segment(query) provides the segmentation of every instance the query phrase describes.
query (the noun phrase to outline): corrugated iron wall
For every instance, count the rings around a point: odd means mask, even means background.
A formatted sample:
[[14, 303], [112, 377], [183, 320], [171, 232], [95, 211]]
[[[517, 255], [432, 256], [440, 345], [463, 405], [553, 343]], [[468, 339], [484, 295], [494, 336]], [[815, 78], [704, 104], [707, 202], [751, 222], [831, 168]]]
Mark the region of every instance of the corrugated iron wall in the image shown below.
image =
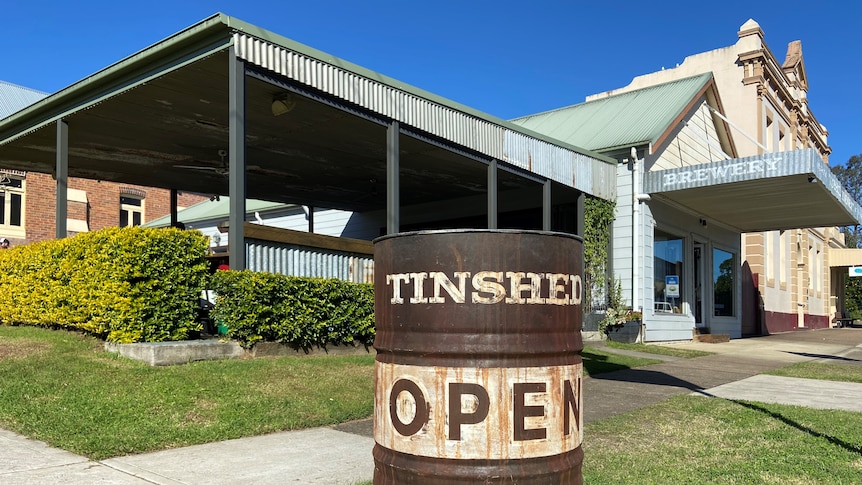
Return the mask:
[[357, 254], [253, 239], [247, 239], [245, 244], [247, 268], [252, 271], [268, 272], [296, 276], [328, 278], [334, 278], [357, 283], [373, 283], [374, 264], [372, 255]]
[[238, 31], [233, 35], [237, 56], [246, 61], [369, 110], [472, 150], [598, 197], [610, 199], [615, 196], [615, 166], [563, 147], [530, 136], [481, 118], [424, 98], [302, 54], [262, 40]]

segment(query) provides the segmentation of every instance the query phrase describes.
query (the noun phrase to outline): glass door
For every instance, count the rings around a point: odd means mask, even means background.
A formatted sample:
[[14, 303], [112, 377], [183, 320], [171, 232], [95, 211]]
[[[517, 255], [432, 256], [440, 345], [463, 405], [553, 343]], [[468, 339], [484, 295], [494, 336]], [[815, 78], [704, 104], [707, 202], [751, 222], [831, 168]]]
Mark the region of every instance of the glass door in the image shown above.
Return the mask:
[[703, 290], [704, 286], [703, 281], [704, 276], [703, 263], [704, 245], [695, 241], [694, 248], [694, 263], [693, 267], [694, 271], [694, 311], [695, 323], [697, 327], [705, 327], [705, 322], [703, 316]]

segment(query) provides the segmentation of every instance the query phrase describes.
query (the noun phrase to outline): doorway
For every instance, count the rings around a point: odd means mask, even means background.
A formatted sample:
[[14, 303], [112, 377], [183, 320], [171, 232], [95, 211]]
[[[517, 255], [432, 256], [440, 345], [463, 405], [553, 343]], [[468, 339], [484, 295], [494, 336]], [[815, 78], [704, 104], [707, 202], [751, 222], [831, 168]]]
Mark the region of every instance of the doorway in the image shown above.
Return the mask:
[[703, 311], [703, 307], [704, 297], [703, 293], [704, 287], [704, 263], [703, 259], [704, 251], [704, 243], [694, 242], [694, 268], [694, 315], [696, 327], [706, 327]]

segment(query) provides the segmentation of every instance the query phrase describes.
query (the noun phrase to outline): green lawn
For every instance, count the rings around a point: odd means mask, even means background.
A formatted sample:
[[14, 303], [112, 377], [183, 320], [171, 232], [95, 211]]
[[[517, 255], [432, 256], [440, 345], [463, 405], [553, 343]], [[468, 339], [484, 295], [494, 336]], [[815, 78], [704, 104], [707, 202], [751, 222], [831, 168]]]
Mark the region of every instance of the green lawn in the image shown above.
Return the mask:
[[[585, 461], [582, 470], [586, 483], [643, 484], [862, 484], [862, 413], [720, 399], [695, 396], [678, 396], [656, 405], [587, 425], [584, 439]], [[769, 373], [782, 376], [862, 382], [862, 367], [850, 365], [799, 363]]]
[[645, 366], [661, 362], [660, 360], [626, 356], [609, 352], [596, 348], [586, 346], [581, 353], [584, 365], [584, 375], [594, 375], [599, 373], [608, 372], [629, 368]]
[[802, 362], [768, 372], [768, 374], [790, 377], [810, 378], [815, 379], [850, 382], [862, 383], [862, 366], [842, 364], [826, 364], [818, 363]]
[[646, 353], [684, 358], [692, 358], [705, 356], [712, 354], [709, 352], [675, 347], [672, 345], [658, 345], [636, 344], [631, 344], [616, 342], [608, 340], [606, 344], [607, 347], [627, 350], [631, 350]]
[[102, 351], [102, 342], [73, 333], [25, 327], [0, 327], [0, 426], [64, 449], [96, 459], [292, 429], [332, 424], [370, 416], [373, 408], [373, 357], [300, 357], [199, 362], [174, 367], [153, 367]]
[[[98, 459], [297, 428], [327, 425], [372, 415], [373, 357], [293, 357], [201, 362], [171, 367], [152, 367], [103, 351], [102, 342], [73, 333], [26, 327], [0, 327], [0, 426], [79, 454]], [[862, 413], [830, 411], [693, 396], [679, 396], [653, 406], [585, 426], [583, 475], [587, 484], [862, 484]], [[782, 375], [862, 381], [862, 367], [805, 363], [775, 371]], [[655, 362], [623, 356], [588, 347], [583, 352], [585, 373], [592, 374]]]
[[[372, 416], [373, 407], [373, 356], [351, 357], [291, 357], [197, 362], [179, 366], [153, 367], [105, 352], [101, 341], [70, 332], [30, 327], [0, 327], [0, 426], [58, 447], [95, 459], [138, 453], [285, 430], [328, 425]], [[583, 351], [585, 373], [592, 374], [648, 364], [657, 361], [621, 356], [588, 348]]]
[[678, 396], [656, 405], [587, 425], [584, 440], [585, 461], [582, 470], [586, 483], [611, 484], [862, 484], [862, 413], [819, 410], [792, 406], [741, 402], [697, 396]]

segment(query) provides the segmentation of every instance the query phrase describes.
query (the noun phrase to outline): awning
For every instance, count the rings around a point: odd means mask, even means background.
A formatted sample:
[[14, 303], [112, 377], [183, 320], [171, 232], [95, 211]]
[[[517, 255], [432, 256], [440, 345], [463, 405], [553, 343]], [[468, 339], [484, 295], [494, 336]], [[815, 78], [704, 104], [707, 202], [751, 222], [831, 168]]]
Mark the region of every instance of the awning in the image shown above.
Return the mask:
[[829, 266], [832, 268], [851, 267], [862, 266], [862, 249], [852, 248], [830, 248], [829, 253]]
[[657, 200], [666, 200], [743, 232], [815, 227], [826, 227], [862, 224], [862, 208], [846, 191], [815, 149], [803, 149], [727, 160], [705, 164], [648, 172], [644, 176], [644, 191]]

